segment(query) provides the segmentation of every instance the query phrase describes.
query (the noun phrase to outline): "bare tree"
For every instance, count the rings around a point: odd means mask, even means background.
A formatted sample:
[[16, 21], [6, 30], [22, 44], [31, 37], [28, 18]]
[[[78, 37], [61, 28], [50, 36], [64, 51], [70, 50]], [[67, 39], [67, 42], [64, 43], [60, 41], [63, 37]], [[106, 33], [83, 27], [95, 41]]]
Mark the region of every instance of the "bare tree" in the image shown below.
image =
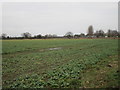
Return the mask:
[[80, 38], [80, 35], [79, 34], [75, 34], [74, 37], [75, 38]]
[[2, 40], [3, 39], [7, 38], [7, 34], [3, 33], [1, 35]]
[[48, 38], [52, 38], [52, 35], [50, 34], [46, 34], [45, 37]]
[[58, 36], [55, 34], [53, 34], [52, 37], [54, 37], [54, 38]]
[[93, 30], [93, 26], [91, 24], [88, 28], [88, 32], [87, 36], [92, 37], [94, 32]]
[[113, 30], [112, 32], [112, 36], [115, 37], [117, 37], [119, 33], [118, 34], [117, 30]]
[[82, 33], [81, 32], [80, 37], [85, 37], [85, 35], [86, 34]]
[[39, 39], [43, 37], [41, 36], [43, 35], [39, 34], [35, 37], [38, 38], [39, 38]]
[[97, 31], [93, 34], [98, 38], [99, 36], [99, 31]]
[[58, 36], [55, 34], [47, 34], [46, 33], [45, 38], [54, 38]]
[[20, 34], [22, 35], [22, 37], [26, 38], [30, 38], [31, 36], [32, 35], [28, 32]]
[[73, 33], [71, 32], [67, 32], [65, 35], [65, 37], [69, 38], [73, 38]]
[[107, 36], [110, 37], [112, 36], [112, 30], [109, 29], [107, 33]]
[[98, 37], [104, 37], [105, 35], [104, 31], [102, 30], [98, 30], [100, 31], [96, 31], [95, 36]]
[[107, 36], [110, 37], [115, 37], [119, 36], [119, 32], [116, 31], [118, 30], [111, 30], [109, 29], [107, 33]]

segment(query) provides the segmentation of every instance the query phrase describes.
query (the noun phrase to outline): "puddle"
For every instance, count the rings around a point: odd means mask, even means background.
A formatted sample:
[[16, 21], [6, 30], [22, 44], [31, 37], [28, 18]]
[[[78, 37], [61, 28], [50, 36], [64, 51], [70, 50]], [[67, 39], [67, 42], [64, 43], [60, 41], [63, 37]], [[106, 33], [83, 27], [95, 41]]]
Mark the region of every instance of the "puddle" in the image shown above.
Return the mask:
[[58, 50], [63, 48], [60, 47], [56, 47], [58, 48], [50, 48], [47, 50]]

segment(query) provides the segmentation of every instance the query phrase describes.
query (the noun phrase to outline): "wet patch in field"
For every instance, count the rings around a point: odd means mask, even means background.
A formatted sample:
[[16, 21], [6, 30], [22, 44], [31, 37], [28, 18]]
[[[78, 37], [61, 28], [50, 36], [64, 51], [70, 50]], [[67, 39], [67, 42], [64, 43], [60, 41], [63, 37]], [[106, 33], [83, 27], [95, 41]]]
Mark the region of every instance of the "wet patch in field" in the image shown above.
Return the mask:
[[63, 49], [61, 47], [58, 47], [54, 48], [50, 48], [47, 50], [56, 50]]

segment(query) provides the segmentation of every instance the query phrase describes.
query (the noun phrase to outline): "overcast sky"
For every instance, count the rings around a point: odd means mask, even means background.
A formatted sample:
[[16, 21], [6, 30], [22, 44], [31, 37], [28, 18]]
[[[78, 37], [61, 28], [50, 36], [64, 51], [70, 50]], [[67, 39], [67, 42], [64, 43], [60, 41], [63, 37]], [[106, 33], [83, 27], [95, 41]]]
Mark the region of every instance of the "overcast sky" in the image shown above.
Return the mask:
[[33, 35], [40, 34], [44, 35], [47, 34], [52, 34], [63, 35], [67, 32], [70, 31], [74, 33], [74, 34], [81, 33], [87, 33], [87, 30], [89, 25], [93, 25], [94, 31], [102, 29], [103, 30], [106, 32], [109, 29], [118, 29], [118, 7], [117, 2], [65, 2], [33, 2], [14, 2], [8, 3], [8, 2], [2, 4], [2, 33], [5, 33], [10, 36], [21, 36], [21, 33], [28, 32], [29, 32]]

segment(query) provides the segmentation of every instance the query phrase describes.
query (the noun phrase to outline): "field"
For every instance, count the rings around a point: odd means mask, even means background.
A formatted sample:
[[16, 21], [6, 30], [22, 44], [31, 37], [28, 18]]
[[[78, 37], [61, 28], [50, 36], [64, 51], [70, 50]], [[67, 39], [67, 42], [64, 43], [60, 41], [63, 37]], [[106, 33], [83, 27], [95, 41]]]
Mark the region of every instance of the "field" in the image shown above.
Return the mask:
[[119, 71], [118, 70], [118, 40], [116, 39], [49, 39], [41, 40], [43, 39], [39, 40], [3, 40], [2, 43], [3, 48], [2, 49], [2, 72], [3, 76], [2, 79], [3, 88], [62, 88], [60, 87], [69, 88], [102, 88], [111, 87], [115, 88], [119, 86], [118, 83], [119, 82], [118, 75]]

